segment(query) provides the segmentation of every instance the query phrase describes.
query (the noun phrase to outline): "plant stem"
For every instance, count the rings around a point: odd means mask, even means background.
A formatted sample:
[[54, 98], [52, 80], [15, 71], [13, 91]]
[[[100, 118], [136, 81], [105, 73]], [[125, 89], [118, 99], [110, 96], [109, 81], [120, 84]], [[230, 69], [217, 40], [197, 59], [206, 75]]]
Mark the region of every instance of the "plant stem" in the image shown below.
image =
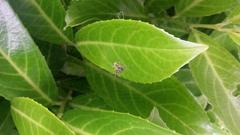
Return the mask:
[[71, 101], [72, 96], [71, 98], [73, 92], [74, 91], [70, 90], [67, 95], [63, 100], [61, 103], [57, 116], [60, 118], [63, 116], [63, 113], [65, 109], [65, 107], [67, 104], [70, 99]]
[[192, 28], [204, 28], [218, 30], [220, 28], [218, 24], [193, 24], [189, 26]]

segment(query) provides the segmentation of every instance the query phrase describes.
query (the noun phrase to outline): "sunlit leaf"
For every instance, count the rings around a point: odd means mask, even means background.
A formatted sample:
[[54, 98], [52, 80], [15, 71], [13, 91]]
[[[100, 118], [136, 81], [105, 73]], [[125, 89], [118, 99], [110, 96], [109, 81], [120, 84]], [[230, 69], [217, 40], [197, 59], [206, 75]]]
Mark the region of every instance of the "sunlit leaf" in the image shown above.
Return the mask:
[[103, 21], [91, 24], [79, 30], [76, 36], [77, 47], [83, 56], [95, 64], [104, 69], [123, 78], [136, 82], [147, 83], [157, 82], [169, 77], [174, 73], [178, 71], [180, 67], [186, 64], [195, 57], [206, 50], [207, 48], [205, 45], [197, 44], [176, 38], [168, 33], [149, 24], [138, 21], [128, 20], [123, 20], [119, 19], [117, 20]]
[[11, 110], [13, 119], [18, 130], [20, 134], [21, 135], [74, 135], [73, 131], [71, 130], [60, 120], [46, 108], [40, 104], [28, 98], [15, 98], [11, 103]]
[[78, 135], [132, 135], [134, 134], [139, 135], [147, 135], [145, 134], [154, 135], [178, 135], [178, 134], [170, 130], [162, 128], [148, 121], [132, 115], [117, 112], [107, 111], [96, 109], [87, 108], [83, 108], [81, 109], [77, 109], [70, 111], [65, 114], [64, 119], [76, 133]]

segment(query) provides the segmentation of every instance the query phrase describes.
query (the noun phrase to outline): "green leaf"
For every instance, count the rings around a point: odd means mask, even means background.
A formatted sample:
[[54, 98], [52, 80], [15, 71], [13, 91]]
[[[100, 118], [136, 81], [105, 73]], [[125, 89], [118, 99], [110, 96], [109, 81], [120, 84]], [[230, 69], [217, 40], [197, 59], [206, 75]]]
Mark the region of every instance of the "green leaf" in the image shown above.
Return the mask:
[[73, 99], [71, 103], [70, 104], [71, 107], [76, 108], [81, 108], [85, 106], [93, 108], [97, 108], [101, 109], [112, 110], [112, 108], [107, 105], [104, 101], [104, 100], [99, 97], [95, 94], [94, 93], [90, 93], [88, 94], [80, 95], [74, 98]]
[[104, 69], [116, 75], [135, 82], [148, 83], [157, 82], [169, 77], [174, 73], [178, 71], [180, 67], [186, 64], [195, 57], [207, 49], [206, 45], [197, 44], [190, 42], [178, 39], [164, 31], [153, 26], [149, 24], [138, 21], [128, 20], [123, 20], [119, 19], [117, 20], [103, 21], [91, 24], [79, 30], [76, 36], [77, 46], [82, 55], [95, 64]]
[[44, 107], [36, 102], [28, 98], [16, 98], [12, 101], [11, 106], [11, 111], [13, 119], [18, 130], [20, 134], [21, 135], [37, 135], [35, 134], [42, 135], [74, 135], [73, 131], [72, 131], [61, 121], [53, 114]]
[[156, 26], [162, 29], [163, 29], [171, 34], [172, 34], [177, 37], [182, 37], [188, 35], [189, 23], [187, 19], [185, 18], [174, 19], [158, 18], [160, 19], [153, 20], [152, 23]]
[[[240, 46], [240, 33], [238, 32], [230, 32], [232, 31], [228, 32], [229, 37], [238, 45]], [[238, 29], [240, 30], [240, 26]]]
[[236, 4], [238, 4], [237, 1], [238, 0], [179, 0], [177, 4], [176, 5], [176, 16], [174, 17], [187, 16], [195, 17], [202, 16], [207, 16], [219, 13], [224, 11], [232, 7]]
[[227, 24], [240, 24], [240, 6], [236, 6], [238, 7], [235, 7], [235, 9], [231, 11], [224, 23]]
[[14, 132], [14, 124], [11, 117], [10, 110], [10, 106], [9, 102], [8, 102], [4, 100], [5, 101], [0, 101], [0, 135], [12, 135]]
[[119, 78], [104, 71], [98, 68], [90, 63], [86, 62], [87, 77], [92, 88], [99, 96], [103, 98], [108, 105], [117, 111], [126, 112], [143, 117], [147, 119], [155, 106], [159, 110], [159, 115], [169, 128], [174, 130], [185, 135], [200, 134], [208, 135], [217, 134], [222, 134], [221, 131], [217, 131], [210, 122], [207, 115], [198, 103], [194, 99], [194, 98], [187, 89], [176, 80], [172, 78], [164, 80], [160, 83], [148, 84], [142, 84], [130, 82]]
[[49, 44], [48, 42], [38, 41], [36, 42], [41, 52], [44, 56], [47, 63], [50, 69], [54, 76], [58, 77], [60, 74], [60, 72], [64, 64], [67, 59], [66, 47], [63, 45], [58, 45], [60, 46], [53, 44]]
[[225, 32], [213, 31], [211, 34], [212, 39], [213, 37], [214, 42], [215, 42], [219, 43], [216, 45], [219, 45], [223, 47], [232, 53], [235, 54], [237, 49], [236, 44], [228, 35], [229, 34]]
[[60, 0], [8, 0], [11, 5], [15, 11], [19, 16], [23, 23], [28, 29], [33, 36], [39, 39], [53, 43], [60, 44], [73, 44], [71, 40], [72, 38], [72, 32], [70, 29], [64, 30], [63, 29], [65, 26], [65, 12]]
[[145, 8], [147, 8], [148, 12], [151, 12], [158, 13], [162, 12], [162, 10], [166, 9], [174, 5], [178, 0], [145, 0]]
[[201, 94], [201, 93], [193, 78], [190, 70], [188, 69], [182, 69], [178, 71], [175, 75], [175, 77], [183, 83], [191, 92], [194, 96], [200, 96]]
[[132, 115], [123, 113], [108, 111], [103, 111], [105, 110], [87, 108], [85, 107], [86, 108], [71, 110], [73, 111], [69, 111], [65, 114], [64, 119], [76, 133], [78, 135], [131, 135], [135, 134], [140, 135], [147, 135], [145, 134], [154, 135], [178, 135], [178, 134], [174, 132], [167, 129], [162, 128], [148, 121]]
[[138, 0], [73, 0], [67, 11], [66, 19], [67, 25], [72, 27], [101, 20], [106, 20], [116, 18], [116, 19], [121, 18], [129, 18], [136, 19], [147, 20], [147, 17], [144, 12], [143, 2]]
[[191, 39], [200, 43], [209, 44], [209, 50], [198, 57], [190, 64], [191, 69], [194, 77], [203, 94], [205, 94], [213, 108], [213, 110], [224, 123], [226, 127], [230, 130], [233, 135], [237, 135], [240, 134], [239, 126], [240, 122], [240, 109], [238, 97], [236, 97], [232, 94], [237, 90], [237, 86], [240, 81], [240, 63], [227, 51], [223, 48], [218, 45], [209, 37], [200, 32], [194, 31], [193, 35]]
[[55, 83], [51, 74], [44, 59], [39, 50], [27, 32], [14, 13], [11, 8], [8, 4], [6, 0], [2, 0], [0, 3], [0, 64], [0, 94], [4, 97], [9, 100], [13, 99], [15, 97], [24, 96], [33, 98], [43, 103], [51, 103], [56, 98], [57, 94], [57, 89]]

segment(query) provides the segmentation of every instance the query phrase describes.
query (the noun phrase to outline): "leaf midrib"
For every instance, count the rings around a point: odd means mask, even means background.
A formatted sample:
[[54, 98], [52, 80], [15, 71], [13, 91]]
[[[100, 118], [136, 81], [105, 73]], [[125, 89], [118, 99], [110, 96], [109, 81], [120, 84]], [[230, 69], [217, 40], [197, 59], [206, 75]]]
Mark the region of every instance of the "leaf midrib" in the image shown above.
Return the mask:
[[[227, 88], [226, 88], [223, 81], [215, 69], [212, 61], [209, 57], [207, 53], [203, 53], [203, 55], [207, 61], [212, 71], [219, 83], [222, 88], [223, 91], [230, 102], [232, 106], [235, 111], [235, 113], [240, 114], [240, 113], [239, 109], [238, 111], [234, 104], [231, 98], [231, 96], [228, 91], [231, 91]], [[236, 123], [234, 122], [235, 124], [233, 125], [236, 125]]]
[[56, 32], [60, 37], [71, 45], [74, 43], [72, 41], [67, 38], [69, 37], [66, 37], [64, 33], [60, 30], [59, 29], [55, 24], [49, 17], [49, 15], [48, 17], [45, 13], [35, 0], [29, 0], [36, 8], [43, 17]]
[[[202, 54], [203, 56], [206, 60], [209, 65], [209, 67], [210, 67], [212, 71], [219, 83], [222, 88], [223, 91], [226, 96], [230, 102], [232, 106], [235, 111], [235, 113], [239, 114], [240, 113], [239, 109], [238, 111], [237, 109], [232, 101], [232, 100], [229, 93], [227, 92], [230, 91], [226, 86], [225, 88], [224, 82], [221, 78], [219, 74], [217, 72], [214, 66], [213, 62], [209, 56], [208, 56], [207, 52], [205, 52]], [[202, 41], [197, 34], [194, 34], [194, 36], [198, 42], [203, 43]], [[235, 125], [236, 125], [235, 121], [234, 124]]]
[[12, 60], [0, 47], [0, 53], [6, 60], [14, 69], [26, 82], [30, 85], [33, 89], [34, 90], [44, 99], [48, 102], [51, 103], [53, 102], [52, 99], [43, 92], [42, 93], [42, 89], [35, 84], [24, 72], [20, 69], [19, 68], [13, 60], [12, 62]]
[[198, 49], [198, 48], [202, 50], [203, 50], [208, 47], [204, 46], [199, 46], [201, 45], [191, 47], [179, 48], [156, 48], [144, 46], [138, 46], [125, 43], [116, 43], [112, 42], [100, 41], [82, 41], [77, 43], [77, 46], [100, 46], [98, 45], [104, 46], [115, 47], [124, 48], [139, 49], [137, 50], [142, 49], [152, 51], [164, 50], [165, 51], [173, 51], [180, 50], [178, 51], [185, 50], [189, 50]]
[[38, 127], [51, 134], [51, 135], [55, 135], [55, 133], [50, 130], [46, 127], [38, 123], [38, 122], [27, 115], [20, 110], [16, 108], [13, 106], [11, 106], [11, 109], [17, 113], [21, 116], [25, 118], [29, 121], [34, 124]]

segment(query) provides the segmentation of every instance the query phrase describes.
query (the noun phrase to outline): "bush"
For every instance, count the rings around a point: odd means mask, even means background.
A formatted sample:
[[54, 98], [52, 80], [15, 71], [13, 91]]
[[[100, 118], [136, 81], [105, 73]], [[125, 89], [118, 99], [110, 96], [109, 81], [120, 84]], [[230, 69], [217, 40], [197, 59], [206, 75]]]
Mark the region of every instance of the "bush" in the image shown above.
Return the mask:
[[231, 135], [239, 135], [240, 115], [239, 95], [240, 73], [240, 6], [239, 0], [71, 0], [0, 0], [0, 7], [0, 123], [0, 135], [7, 135], [15, 134], [24, 135], [135, 135]]

